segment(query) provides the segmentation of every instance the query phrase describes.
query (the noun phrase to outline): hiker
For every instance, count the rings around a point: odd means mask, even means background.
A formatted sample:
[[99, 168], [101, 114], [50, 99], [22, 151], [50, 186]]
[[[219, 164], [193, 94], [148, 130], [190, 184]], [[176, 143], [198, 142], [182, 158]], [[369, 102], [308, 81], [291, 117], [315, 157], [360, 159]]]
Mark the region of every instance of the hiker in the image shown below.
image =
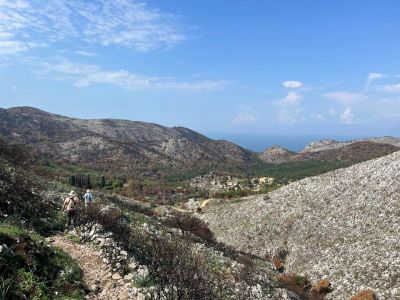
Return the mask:
[[77, 225], [76, 224], [76, 211], [78, 204], [79, 206], [80, 201], [75, 192], [71, 191], [65, 199], [63, 204], [62, 211], [67, 211], [67, 216], [68, 220], [67, 221], [67, 225], [68, 227]]
[[85, 208], [90, 207], [92, 205], [93, 197], [93, 196], [90, 190], [88, 189], [84, 195], [83, 197], [85, 204]]

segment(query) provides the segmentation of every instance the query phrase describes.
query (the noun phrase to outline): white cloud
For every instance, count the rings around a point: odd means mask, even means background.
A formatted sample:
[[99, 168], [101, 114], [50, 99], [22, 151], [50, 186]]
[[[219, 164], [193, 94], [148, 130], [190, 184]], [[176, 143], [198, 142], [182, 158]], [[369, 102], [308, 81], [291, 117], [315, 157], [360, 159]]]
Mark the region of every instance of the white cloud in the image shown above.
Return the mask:
[[329, 109], [328, 113], [331, 115], [335, 115], [336, 113], [337, 112], [333, 109]]
[[253, 115], [247, 112], [241, 112], [237, 114], [233, 120], [232, 123], [237, 125], [238, 124], [250, 124], [255, 122], [256, 121], [256, 117]]
[[299, 81], [286, 81], [282, 82], [282, 83], [285, 88], [298, 88], [303, 86], [303, 84]]
[[324, 117], [320, 114], [316, 114], [311, 116], [316, 120], [321, 122], [325, 122], [326, 121], [325, 117]]
[[376, 114], [375, 113], [374, 118], [379, 119], [389, 119], [387, 118], [391, 119], [393, 118], [396, 119], [400, 119], [400, 113], [399, 113], [393, 112], [395, 113], [382, 113]]
[[36, 74], [42, 77], [51, 78], [54, 80], [69, 80], [73, 81], [76, 87], [85, 87], [97, 83], [109, 84], [121, 87], [127, 89], [164, 89], [188, 91], [209, 91], [222, 89], [231, 83], [229, 81], [221, 80], [186, 81], [182, 81], [169, 77], [154, 77], [133, 73], [123, 70], [105, 70], [96, 65], [76, 63], [64, 59], [59, 61], [51, 62], [43, 62], [38, 69], [34, 70]]
[[381, 87], [381, 90], [385, 92], [394, 93], [400, 93], [400, 83], [398, 84], [386, 85]]
[[338, 101], [345, 104], [349, 104], [357, 102], [361, 100], [365, 100], [368, 97], [361, 93], [355, 93], [343, 91], [337, 91], [335, 92], [326, 93], [325, 92], [324, 97], [332, 100]]
[[300, 100], [302, 99], [302, 95], [296, 92], [290, 91], [284, 98], [274, 101], [270, 102], [271, 104], [280, 108], [277, 114], [277, 122], [281, 124], [290, 125], [306, 120], [303, 114], [303, 108], [299, 108]]
[[303, 114], [304, 110], [300, 109], [290, 110], [283, 109], [279, 111], [277, 115], [277, 119], [278, 123], [286, 125], [293, 125], [302, 122], [304, 122], [306, 119]]
[[364, 89], [364, 92], [367, 92], [372, 82], [374, 81], [382, 78], [385, 77], [384, 74], [380, 73], [369, 73], [367, 79]]
[[353, 113], [350, 108], [346, 108], [340, 115], [340, 123], [350, 125], [358, 122], [358, 120]]
[[134, 0], [120, 0], [110, 1], [106, 0], [90, 1], [80, 0], [58, 1], [28, 0], [0, 0], [0, 38], [3, 43], [3, 54], [14, 54], [32, 49], [31, 44], [46, 45], [61, 41], [67, 41], [74, 38], [78, 39], [80, 43], [97, 44], [105, 46], [114, 45], [126, 47], [140, 52], [144, 52], [160, 48], [169, 48], [185, 40], [185, 36], [180, 32], [176, 16], [163, 12], [158, 9], [152, 8], [141, 2]]
[[373, 81], [384, 77], [385, 76], [381, 73], [369, 73], [367, 79], [369, 83]]
[[14, 40], [0, 40], [0, 54], [3, 55], [15, 54], [20, 52], [24, 52], [32, 49], [35, 48], [35, 44], [31, 44]]
[[302, 95], [296, 92], [289, 92], [286, 97], [283, 98], [276, 101], [272, 102], [274, 105], [282, 107], [287, 106], [293, 106], [298, 105], [301, 99], [302, 99]]
[[84, 51], [78, 50], [79, 51], [75, 51], [75, 55], [76, 54], [89, 57], [93, 57], [98, 55], [97, 53]]
[[291, 125], [296, 123], [296, 119], [295, 116], [288, 112], [283, 110], [282, 110], [278, 113], [277, 117], [278, 123], [282, 124], [286, 124]]

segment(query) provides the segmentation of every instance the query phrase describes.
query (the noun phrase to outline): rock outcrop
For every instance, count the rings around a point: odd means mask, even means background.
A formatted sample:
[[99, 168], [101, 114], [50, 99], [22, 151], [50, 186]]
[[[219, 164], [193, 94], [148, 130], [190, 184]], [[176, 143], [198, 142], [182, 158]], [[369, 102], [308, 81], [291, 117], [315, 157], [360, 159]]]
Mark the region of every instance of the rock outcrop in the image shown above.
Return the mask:
[[400, 234], [400, 151], [387, 156], [321, 175], [304, 179], [288, 185], [266, 195], [248, 197], [234, 203], [221, 202], [217, 204], [208, 205], [201, 216], [209, 225], [217, 239], [238, 249], [260, 255], [273, 257], [275, 253], [283, 251], [287, 254], [285, 262], [285, 271], [310, 275], [313, 281], [327, 278], [332, 284], [333, 291], [327, 299], [348, 299], [361, 290], [373, 289], [380, 299], [400, 299], [400, 245], [398, 241]]

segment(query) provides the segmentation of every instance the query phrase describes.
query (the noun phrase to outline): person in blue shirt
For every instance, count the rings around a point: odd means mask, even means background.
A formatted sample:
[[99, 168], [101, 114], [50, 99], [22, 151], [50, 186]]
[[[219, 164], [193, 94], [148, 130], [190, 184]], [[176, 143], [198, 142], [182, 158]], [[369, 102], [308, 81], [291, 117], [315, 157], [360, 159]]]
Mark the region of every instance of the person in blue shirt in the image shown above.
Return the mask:
[[83, 197], [85, 204], [85, 206], [86, 208], [91, 206], [93, 201], [93, 196], [90, 190], [88, 189], [84, 195]]

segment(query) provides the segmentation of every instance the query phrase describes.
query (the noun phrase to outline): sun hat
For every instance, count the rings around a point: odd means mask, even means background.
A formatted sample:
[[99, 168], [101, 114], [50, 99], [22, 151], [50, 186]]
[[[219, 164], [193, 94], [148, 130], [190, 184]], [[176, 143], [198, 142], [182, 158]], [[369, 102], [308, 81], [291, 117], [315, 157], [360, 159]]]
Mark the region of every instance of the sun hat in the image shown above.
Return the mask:
[[74, 191], [70, 191], [70, 194], [69, 192], [68, 196], [75, 197], [76, 195]]
[[90, 193], [90, 189], [89, 189], [85, 191], [88, 193]]

